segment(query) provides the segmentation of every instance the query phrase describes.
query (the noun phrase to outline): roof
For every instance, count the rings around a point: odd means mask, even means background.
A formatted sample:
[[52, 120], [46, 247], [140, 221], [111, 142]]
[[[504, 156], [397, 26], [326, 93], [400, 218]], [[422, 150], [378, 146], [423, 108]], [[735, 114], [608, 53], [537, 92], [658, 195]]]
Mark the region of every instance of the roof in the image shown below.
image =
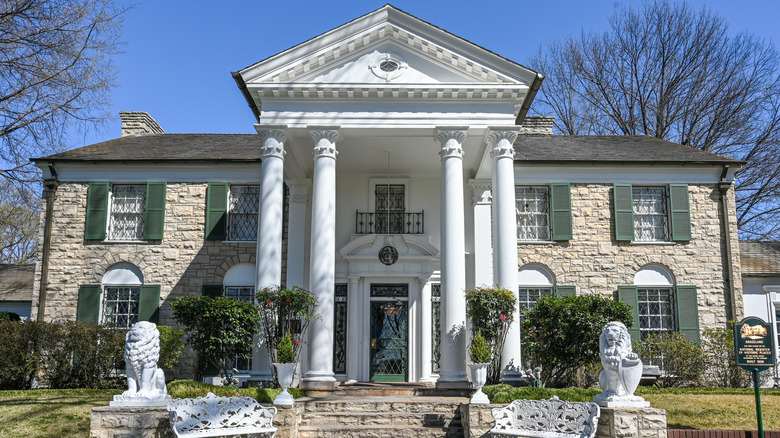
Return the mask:
[[215, 161], [261, 161], [262, 138], [256, 134], [145, 134], [134, 136], [127, 136], [44, 157], [30, 159], [34, 161]]
[[33, 288], [35, 268], [35, 264], [24, 265], [0, 264], [0, 301], [32, 301]]
[[740, 249], [742, 273], [743, 276], [780, 276], [780, 241], [739, 241]]
[[662, 163], [742, 164], [742, 162], [723, 157], [665, 140], [647, 136], [626, 136], [608, 135], [586, 136], [554, 135], [519, 135], [514, 143], [515, 151], [515, 160], [533, 162], [612, 162], [635, 163], [647, 162]]

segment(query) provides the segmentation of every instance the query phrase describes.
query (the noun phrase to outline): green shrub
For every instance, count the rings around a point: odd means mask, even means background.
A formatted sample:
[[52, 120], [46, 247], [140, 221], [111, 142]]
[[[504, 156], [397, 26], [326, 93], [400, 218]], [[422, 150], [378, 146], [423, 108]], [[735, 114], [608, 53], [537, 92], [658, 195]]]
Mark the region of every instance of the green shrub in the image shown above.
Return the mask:
[[544, 296], [530, 309], [526, 309], [522, 331], [523, 353], [529, 357], [531, 366], [541, 368], [541, 379], [543, 386], [554, 386], [558, 387], [571, 386], [575, 383], [578, 369], [588, 366], [599, 361], [599, 336], [604, 325], [611, 321], [619, 321], [629, 326], [632, 322], [631, 309], [628, 304], [594, 295], [581, 295], [568, 297]]
[[158, 363], [158, 367], [163, 368], [167, 379], [172, 374], [173, 368], [177, 365], [179, 356], [181, 355], [184, 345], [183, 339], [184, 330], [180, 329], [175, 329], [169, 326], [162, 325], [158, 325], [157, 328], [160, 334], [160, 355]]
[[[238, 388], [230, 386], [217, 386], [190, 380], [176, 380], [167, 384], [168, 393], [174, 398], [193, 398], [206, 396], [209, 391], [220, 397], [251, 397], [262, 403], [272, 403], [274, 398], [282, 391], [281, 388], [261, 388], [257, 387], [247, 388]], [[300, 398], [306, 396], [303, 391], [293, 388], [289, 388], [288, 391], [295, 398]]]
[[314, 293], [299, 287], [287, 289], [276, 287], [268, 287], [258, 292], [256, 296], [263, 323], [265, 344], [272, 362], [279, 363], [276, 348], [284, 335], [288, 334], [292, 335], [294, 362], [299, 357], [305, 331], [310, 321], [320, 317], [314, 311], [318, 299]]
[[4, 311], [0, 311], [0, 322], [9, 321], [21, 321], [21, 317], [17, 314], [13, 312]]
[[287, 335], [282, 337], [281, 341], [279, 343], [277, 351], [277, 363], [292, 363], [295, 359], [293, 351], [293, 343], [291, 335], [288, 333]]
[[0, 323], [0, 373], [0, 390], [19, 389], [30, 389], [40, 363], [40, 341], [46, 328], [46, 323], [36, 322], [20, 322], [7, 320]]
[[470, 356], [473, 363], [486, 363], [490, 361], [491, 357], [490, 350], [485, 339], [481, 334], [481, 331], [473, 337], [470, 348]]
[[661, 369], [662, 373], [655, 383], [660, 387], [676, 387], [697, 386], [702, 383], [704, 374], [706, 357], [701, 346], [689, 340], [682, 334], [678, 332], [652, 335], [639, 342], [635, 342], [635, 351], [645, 364], [656, 365]]
[[516, 299], [513, 293], [505, 289], [480, 287], [466, 291], [466, 313], [470, 320], [472, 333], [480, 333], [485, 340], [490, 352], [489, 365], [487, 375], [487, 383], [498, 383], [500, 376], [500, 361], [506, 335], [509, 327], [514, 319], [514, 312], [516, 304]]
[[517, 399], [538, 400], [543, 400], [556, 396], [562, 400], [576, 402], [588, 402], [592, 400], [594, 396], [601, 392], [599, 389], [585, 389], [571, 388], [557, 389], [545, 388], [523, 387], [514, 387], [503, 384], [499, 385], [484, 386], [483, 391], [488, 397], [492, 403], [501, 404], [507, 404]]
[[186, 328], [187, 342], [200, 356], [201, 360], [205, 360], [219, 370], [219, 375], [227, 380], [232, 378], [232, 362], [236, 356], [247, 359], [251, 357], [252, 342], [253, 336], [260, 322], [260, 314], [257, 307], [252, 302], [236, 300], [228, 297], [186, 296], [175, 299], [172, 308], [175, 320]]

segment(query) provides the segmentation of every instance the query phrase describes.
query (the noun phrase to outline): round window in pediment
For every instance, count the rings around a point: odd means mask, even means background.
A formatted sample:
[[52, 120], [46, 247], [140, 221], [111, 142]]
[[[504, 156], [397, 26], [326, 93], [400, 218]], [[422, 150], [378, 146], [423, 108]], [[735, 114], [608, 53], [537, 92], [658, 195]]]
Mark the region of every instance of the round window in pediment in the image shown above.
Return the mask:
[[387, 59], [387, 60], [382, 61], [379, 66], [380, 70], [381, 70], [385, 72], [392, 72], [397, 70], [400, 68], [400, 64], [396, 61], [391, 59]]
[[406, 63], [389, 54], [385, 54], [379, 59], [370, 65], [369, 68], [373, 74], [382, 79], [389, 81], [400, 77], [408, 67]]

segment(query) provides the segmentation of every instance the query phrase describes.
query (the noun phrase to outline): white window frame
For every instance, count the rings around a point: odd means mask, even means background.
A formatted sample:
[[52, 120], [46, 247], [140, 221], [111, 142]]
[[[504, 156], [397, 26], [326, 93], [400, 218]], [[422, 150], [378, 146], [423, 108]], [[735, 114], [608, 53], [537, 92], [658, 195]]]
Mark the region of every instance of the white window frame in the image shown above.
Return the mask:
[[[101, 294], [99, 316], [99, 321], [104, 324], [107, 323], [116, 323], [116, 320], [112, 321], [107, 320], [108, 316], [109, 294], [109, 289], [130, 289], [130, 292], [135, 294], [135, 300], [122, 300], [130, 303], [129, 308], [134, 302], [135, 306], [135, 319], [132, 318], [130, 313], [126, 313], [129, 317], [125, 325], [118, 325], [118, 327], [129, 328], [138, 320], [138, 312], [140, 301], [140, 289], [143, 284], [143, 275], [138, 267], [132, 264], [123, 262], [115, 265], [109, 268], [104, 275], [101, 282]], [[115, 313], [112, 315], [118, 315], [121, 313]]]
[[[632, 186], [632, 206], [633, 218], [634, 238], [633, 242], [642, 243], [666, 243], [671, 242], [669, 192], [667, 186]], [[661, 202], [655, 203], [662, 208], [662, 212], [655, 211], [648, 213], [643, 213], [638, 211], [639, 204], [637, 192], [652, 191], [660, 190], [662, 198]], [[643, 227], [641, 217], [658, 217], [662, 222], [661, 226], [647, 227]], [[658, 238], [657, 233], [650, 233], [653, 235], [643, 236], [641, 232], [644, 229], [659, 230], [662, 236]]]
[[[634, 285], [637, 289], [637, 314], [640, 318], [637, 322], [640, 332], [640, 337], [644, 340], [649, 334], [673, 333], [678, 331], [676, 309], [676, 304], [675, 281], [670, 271], [663, 267], [658, 265], [648, 265], [643, 267], [635, 274], [634, 281]], [[660, 293], [668, 293], [669, 300], [649, 300], [643, 301], [639, 298], [643, 291], [657, 291]], [[643, 317], [654, 317], [659, 318], [659, 327], [642, 327]], [[668, 315], [661, 310], [664, 303], [668, 304], [669, 308]], [[670, 320], [668, 326], [664, 327], [663, 319], [665, 315]], [[658, 308], [655, 312], [650, 307], [654, 304], [658, 304]], [[647, 308], [643, 316], [642, 307]]]
[[[230, 184], [228, 187], [228, 200], [226, 227], [226, 241], [245, 242], [256, 242], [257, 240], [258, 226], [261, 194], [260, 189], [260, 185], [256, 184]], [[255, 212], [243, 212], [237, 213], [233, 212], [233, 195], [234, 189], [242, 188], [249, 187], [256, 188], [258, 197], [257, 202], [257, 208]], [[254, 232], [254, 238], [240, 239], [234, 233], [232, 225], [233, 218], [238, 214], [246, 215], [248, 217], [254, 217], [254, 227], [252, 228]]]
[[[523, 243], [532, 242], [551, 242], [552, 238], [551, 207], [550, 209], [551, 200], [550, 185], [515, 185], [516, 230], [516, 236], [517, 242]], [[525, 210], [525, 206], [521, 211], [520, 204], [519, 191], [528, 189], [536, 191], [544, 191], [545, 212], [535, 210], [531, 211]], [[533, 236], [521, 236], [521, 231], [524, 227], [521, 223], [521, 216], [527, 216], [532, 218], [538, 216], [542, 216], [546, 217], [547, 227], [536, 225], [525, 227], [529, 230], [545, 230], [546, 236], [541, 235], [539, 231], [533, 233]]]
[[[136, 242], [145, 241], [144, 236], [144, 228], [147, 188], [146, 184], [121, 183], [123, 184], [111, 184], [109, 194], [108, 217], [106, 223], [106, 240], [108, 241], [123, 242], [121, 241]], [[118, 220], [117, 216], [127, 212], [114, 211], [119, 207], [117, 191], [126, 187], [132, 187], [139, 191], [143, 191], [143, 196], [137, 209], [138, 211], [134, 211], [129, 213], [136, 215], [136, 237], [119, 236], [115, 227], [116, 221]]]

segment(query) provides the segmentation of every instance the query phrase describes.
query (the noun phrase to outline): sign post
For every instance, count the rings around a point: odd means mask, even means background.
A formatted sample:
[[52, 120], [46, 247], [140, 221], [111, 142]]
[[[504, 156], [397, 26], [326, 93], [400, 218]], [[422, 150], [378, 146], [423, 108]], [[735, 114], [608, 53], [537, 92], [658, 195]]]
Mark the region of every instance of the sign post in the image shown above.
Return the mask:
[[755, 393], [757, 421], [759, 437], [763, 438], [764, 434], [763, 429], [760, 396], [759, 373], [765, 369], [770, 368], [775, 364], [772, 332], [769, 324], [757, 317], [746, 317], [734, 325], [735, 346], [736, 364], [746, 370], [752, 372]]

